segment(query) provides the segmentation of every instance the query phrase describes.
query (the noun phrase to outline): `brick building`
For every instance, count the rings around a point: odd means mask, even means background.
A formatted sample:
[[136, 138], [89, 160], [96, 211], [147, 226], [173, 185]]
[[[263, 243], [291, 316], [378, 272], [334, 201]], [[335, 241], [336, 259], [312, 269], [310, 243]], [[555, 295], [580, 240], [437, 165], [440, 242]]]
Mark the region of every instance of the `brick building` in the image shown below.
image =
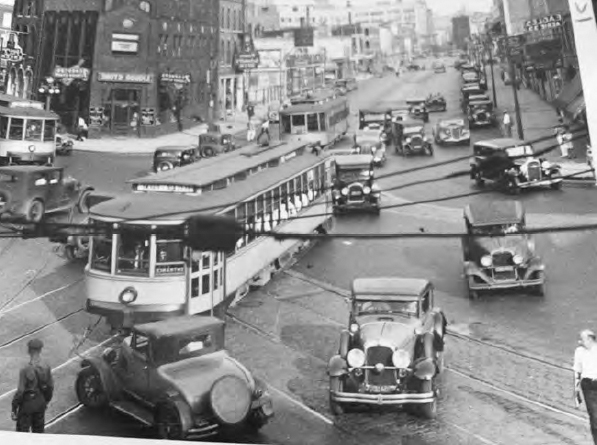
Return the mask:
[[[54, 81], [60, 85], [60, 94], [51, 97], [51, 108], [60, 115], [66, 127], [74, 128], [79, 116], [89, 121], [91, 138], [106, 134], [117, 134], [147, 137], [177, 131], [181, 125], [188, 126], [196, 116], [206, 119], [212, 118], [218, 95], [218, 70], [219, 0], [16, 0], [13, 29], [18, 30], [26, 26], [26, 33], [19, 34], [34, 73], [32, 94], [35, 95], [40, 84]], [[23, 3], [26, 12], [30, 3], [34, 4], [34, 13], [23, 13]]]
[[219, 108], [223, 111], [229, 112], [242, 110], [245, 100], [245, 93], [246, 87], [243, 80], [244, 78], [242, 74], [238, 73], [234, 65], [235, 55], [242, 47], [246, 20], [246, 4], [245, 0], [220, 0], [220, 49], [219, 72]]

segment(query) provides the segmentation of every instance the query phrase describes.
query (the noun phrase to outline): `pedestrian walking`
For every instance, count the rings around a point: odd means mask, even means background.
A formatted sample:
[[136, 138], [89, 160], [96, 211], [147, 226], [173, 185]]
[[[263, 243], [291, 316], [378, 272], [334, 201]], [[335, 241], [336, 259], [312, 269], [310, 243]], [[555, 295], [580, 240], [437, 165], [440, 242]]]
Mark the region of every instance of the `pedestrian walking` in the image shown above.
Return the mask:
[[247, 140], [248, 142], [252, 142], [255, 138], [255, 133], [256, 133], [253, 125], [250, 121], [247, 125]]
[[574, 157], [574, 147], [572, 141], [572, 134], [567, 126], [561, 126], [556, 129], [556, 139], [560, 147], [561, 155], [562, 158], [570, 158], [570, 159]]
[[511, 138], [512, 136], [512, 121], [510, 116], [507, 110], [504, 110], [502, 124], [503, 122], [503, 129], [504, 137]]
[[79, 116], [78, 120], [77, 131], [77, 141], [85, 141], [86, 138], [88, 138], [88, 126], [85, 120], [82, 116]]
[[30, 359], [28, 364], [21, 368], [19, 375], [19, 380], [17, 390], [12, 401], [12, 420], [16, 422], [16, 431], [23, 432], [43, 433], [45, 428], [45, 414], [47, 407], [53, 396], [54, 384], [51, 369], [47, 364], [42, 363], [41, 354], [43, 347], [43, 342], [38, 339], [32, 339], [27, 344], [28, 352]]
[[580, 332], [579, 346], [577, 348], [574, 355], [574, 395], [577, 406], [584, 400], [585, 405], [589, 416], [590, 426], [594, 444], [597, 445], [597, 335], [592, 331], [587, 329]]

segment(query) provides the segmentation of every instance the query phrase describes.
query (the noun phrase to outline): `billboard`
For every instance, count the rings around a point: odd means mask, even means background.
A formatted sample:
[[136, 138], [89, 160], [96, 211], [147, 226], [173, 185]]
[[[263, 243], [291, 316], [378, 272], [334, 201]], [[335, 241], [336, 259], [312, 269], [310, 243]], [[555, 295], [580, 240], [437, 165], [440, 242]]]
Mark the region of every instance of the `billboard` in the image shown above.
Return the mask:
[[294, 47], [314, 47], [314, 28], [310, 27], [297, 28], [299, 29], [294, 30]]

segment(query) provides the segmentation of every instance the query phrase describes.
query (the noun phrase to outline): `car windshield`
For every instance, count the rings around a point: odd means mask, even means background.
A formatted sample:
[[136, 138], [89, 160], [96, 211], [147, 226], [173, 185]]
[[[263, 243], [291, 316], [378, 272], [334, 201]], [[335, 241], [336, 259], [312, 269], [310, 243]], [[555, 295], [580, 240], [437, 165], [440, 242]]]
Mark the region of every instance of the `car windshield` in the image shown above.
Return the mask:
[[411, 316], [416, 316], [418, 313], [418, 300], [414, 300], [410, 301], [357, 301], [357, 309], [358, 315], [376, 314], [383, 313], [390, 313], [403, 314]]
[[359, 168], [355, 169], [349, 169], [345, 170], [341, 169], [338, 173], [338, 179], [342, 182], [347, 183], [359, 181], [367, 180], [371, 178], [372, 174], [371, 170], [368, 168]]

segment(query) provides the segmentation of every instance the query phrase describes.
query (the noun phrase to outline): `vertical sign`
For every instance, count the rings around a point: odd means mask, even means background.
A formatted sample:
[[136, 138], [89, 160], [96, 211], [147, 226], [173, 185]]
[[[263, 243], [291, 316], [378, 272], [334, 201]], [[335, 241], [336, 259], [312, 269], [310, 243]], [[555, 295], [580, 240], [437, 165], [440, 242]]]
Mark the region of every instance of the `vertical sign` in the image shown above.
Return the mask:
[[595, 57], [594, 47], [597, 40], [597, 25], [595, 19], [595, 14], [591, 0], [568, 0], [571, 16], [581, 79], [586, 109], [588, 128], [592, 147], [593, 161], [593, 169], [597, 164], [594, 160], [597, 160], [597, 82], [594, 81], [597, 77], [597, 57]]

